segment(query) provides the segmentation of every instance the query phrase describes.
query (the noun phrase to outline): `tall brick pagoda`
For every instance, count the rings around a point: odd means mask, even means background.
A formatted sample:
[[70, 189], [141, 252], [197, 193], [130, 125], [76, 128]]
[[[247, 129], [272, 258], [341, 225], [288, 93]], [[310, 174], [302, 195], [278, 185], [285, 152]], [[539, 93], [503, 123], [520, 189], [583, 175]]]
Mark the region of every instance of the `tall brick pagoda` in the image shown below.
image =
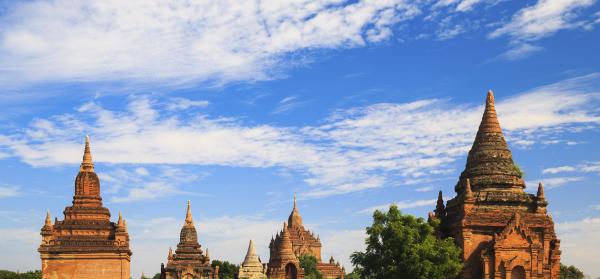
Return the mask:
[[208, 251], [204, 254], [198, 241], [197, 231], [196, 231], [192, 216], [190, 202], [188, 201], [185, 221], [180, 233], [180, 241], [175, 251], [175, 255], [169, 247], [168, 260], [166, 267], [161, 266], [161, 278], [170, 279], [218, 279], [218, 266], [215, 270], [211, 267], [211, 263]]
[[90, 148], [89, 137], [86, 137], [84, 154], [80, 169], [75, 181], [75, 193], [72, 204], [64, 209], [64, 221], [55, 220], [53, 225], [48, 212], [42, 231], [41, 229], [42, 242], [38, 250], [40, 254], [42, 263], [42, 278], [47, 279], [69, 278], [86, 279], [98, 278], [121, 279], [130, 279], [130, 262], [131, 252], [129, 246], [129, 237], [126, 224], [120, 213], [117, 224], [110, 221], [111, 214], [107, 208], [103, 207], [100, 192], [100, 181], [94, 170]]
[[455, 188], [456, 196], [450, 200], [445, 205], [440, 191], [436, 208], [430, 217], [440, 219], [440, 237], [454, 237], [456, 242], [463, 251], [464, 268], [462, 278], [509, 279], [558, 278], [560, 262], [560, 242], [555, 234], [553, 221], [546, 211], [547, 203], [541, 182], [536, 195], [525, 193], [525, 184], [520, 170], [514, 162], [502, 132], [495, 110], [493, 93], [488, 91], [485, 110], [474, 142], [467, 158], [466, 168], [461, 174]]
[[[321, 251], [322, 244], [318, 236], [315, 237], [315, 235], [304, 227], [300, 213], [297, 207], [296, 197], [294, 194], [294, 200], [292, 212], [291, 212], [286, 225], [284, 225], [284, 229], [289, 235], [292, 246], [293, 254], [297, 257], [308, 255], [314, 256], [317, 260], [317, 264], [316, 268], [320, 271], [324, 279], [332, 279], [343, 278], [345, 273], [343, 269], [340, 265], [331, 259], [326, 263], [322, 262]], [[270, 247], [279, 247], [284, 238], [279, 234], [275, 239], [272, 239]], [[277, 253], [276, 249], [271, 248], [271, 256], [273, 252]]]

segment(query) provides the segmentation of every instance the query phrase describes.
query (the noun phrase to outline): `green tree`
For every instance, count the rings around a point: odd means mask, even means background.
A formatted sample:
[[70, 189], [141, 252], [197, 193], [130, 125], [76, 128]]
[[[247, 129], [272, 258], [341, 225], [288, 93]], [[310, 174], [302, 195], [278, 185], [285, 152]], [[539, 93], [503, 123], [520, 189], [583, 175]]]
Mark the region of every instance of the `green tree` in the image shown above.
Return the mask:
[[0, 270], [0, 279], [41, 279], [41, 271], [30, 271], [23, 273], [14, 272], [5, 270]]
[[227, 261], [225, 261], [213, 260], [211, 264], [211, 265], [214, 269], [217, 266], [219, 266], [219, 278], [222, 279], [233, 279], [237, 277], [239, 266], [237, 265], [232, 264]]
[[304, 255], [299, 257], [300, 265], [301, 267], [304, 271], [305, 275], [304, 279], [322, 279], [322, 274], [318, 271], [316, 267], [317, 263], [317, 258], [311, 255]]
[[392, 205], [386, 213], [377, 210], [373, 215], [374, 220], [372, 226], [366, 228], [368, 236], [365, 242], [367, 247], [365, 252], [354, 252], [351, 256], [352, 263], [358, 268], [361, 278], [381, 279], [388, 278], [421, 279], [444, 279], [457, 278], [462, 268], [460, 257], [461, 251], [455, 244], [453, 238], [439, 239], [434, 235], [434, 226], [423, 219], [401, 213], [396, 205]]
[[560, 272], [559, 279], [581, 279], [585, 278], [585, 276], [583, 272], [574, 266], [573, 265], [569, 266], [568, 266], [561, 264], [560, 267]]
[[161, 273], [157, 273], [151, 278], [154, 279], [160, 279], [161, 277]]
[[345, 274], [345, 279], [361, 279], [360, 274], [361, 274], [361, 270], [358, 268], [354, 268], [354, 270], [350, 273]]

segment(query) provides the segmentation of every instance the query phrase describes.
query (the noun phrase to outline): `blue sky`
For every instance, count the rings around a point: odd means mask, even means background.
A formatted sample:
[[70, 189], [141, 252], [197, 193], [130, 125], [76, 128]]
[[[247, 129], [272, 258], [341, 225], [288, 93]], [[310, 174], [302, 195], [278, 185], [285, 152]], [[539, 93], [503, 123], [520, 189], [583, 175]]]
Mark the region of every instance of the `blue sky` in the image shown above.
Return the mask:
[[290, 213], [293, 193], [298, 192], [300, 210], [307, 226], [322, 237], [324, 258], [332, 255], [350, 269], [349, 253], [363, 248], [364, 228], [370, 224], [372, 211], [396, 202], [404, 212], [424, 217], [433, 209], [438, 189], [450, 198], [476, 131], [488, 88], [494, 90], [499, 118], [516, 161], [525, 172], [529, 192], [542, 180], [563, 249], [563, 263], [580, 266], [587, 274], [600, 277], [600, 268], [593, 263], [600, 255], [600, 153], [599, 144], [600, 104], [600, 4], [593, 0], [533, 1], [462, 0], [414, 1], [217, 1], [201, 4], [190, 1], [108, 1], [81, 3], [59, 0], [51, 1], [0, 1], [0, 108], [0, 251], [0, 269], [22, 270], [39, 269], [39, 231], [47, 210], [61, 219], [64, 207], [70, 203], [86, 134], [91, 136], [93, 157], [100, 177], [104, 202], [114, 216], [122, 211], [131, 235], [133, 277], [158, 272], [170, 246], [176, 246], [187, 199], [191, 200], [201, 245], [210, 249], [211, 257], [237, 262], [242, 261], [249, 238], [255, 239], [261, 259], [268, 259], [267, 243]]

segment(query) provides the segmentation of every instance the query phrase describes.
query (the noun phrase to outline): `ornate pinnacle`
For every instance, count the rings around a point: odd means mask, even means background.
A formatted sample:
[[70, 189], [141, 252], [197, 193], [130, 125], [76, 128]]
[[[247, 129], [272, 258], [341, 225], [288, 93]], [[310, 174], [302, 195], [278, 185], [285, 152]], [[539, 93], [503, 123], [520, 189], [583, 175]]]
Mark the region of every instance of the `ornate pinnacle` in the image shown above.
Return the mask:
[[169, 261], [173, 259], [173, 252], [171, 247], [169, 247], [168, 255], [168, 259]]
[[543, 185], [540, 181], [539, 183], [537, 193], [537, 198], [540, 200], [546, 199], [545, 198]]
[[250, 239], [249, 245], [246, 257], [252, 256], [256, 254], [255, 250], [255, 246], [253, 241], [254, 240]]
[[296, 194], [294, 191], [293, 200], [293, 208], [296, 208]]
[[47, 211], [47, 214], [45, 220], [45, 225], [43, 226], [51, 227], [52, 225], [50, 213], [50, 211]]
[[469, 178], [466, 179], [465, 188], [465, 197], [468, 198], [472, 198], [473, 195], [471, 187], [470, 180]]
[[443, 197], [442, 191], [440, 190], [438, 194], [438, 197], [435, 211], [436, 215], [441, 215], [445, 209]]
[[90, 146], [90, 141], [89, 136], [86, 135], [85, 141], [85, 145], [83, 159], [80, 167], [80, 171], [94, 171], [94, 165], [92, 161], [91, 151]]
[[209, 250], [210, 249], [206, 248], [206, 256], [205, 257], [208, 262], [210, 259]]
[[193, 225], [193, 220], [192, 216], [191, 209], [190, 201], [188, 199], [187, 205], [187, 209], [185, 223], [187, 225]]
[[124, 220], [123, 220], [121, 212], [119, 211], [118, 221], [117, 224], [119, 227], [123, 227], [124, 225]]

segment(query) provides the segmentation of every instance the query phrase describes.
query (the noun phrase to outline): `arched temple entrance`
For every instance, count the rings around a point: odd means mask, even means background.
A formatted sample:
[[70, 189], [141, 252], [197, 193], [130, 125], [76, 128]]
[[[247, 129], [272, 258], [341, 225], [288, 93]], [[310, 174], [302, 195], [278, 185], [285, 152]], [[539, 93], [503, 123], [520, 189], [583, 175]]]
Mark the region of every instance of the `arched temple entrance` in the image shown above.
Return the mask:
[[514, 267], [511, 273], [511, 279], [524, 279], [526, 278], [525, 273], [525, 269], [522, 267], [524, 266], [518, 266]]
[[290, 263], [286, 265], [285, 269], [286, 277], [284, 278], [289, 279], [297, 279], [297, 270], [295, 265], [291, 263]]

